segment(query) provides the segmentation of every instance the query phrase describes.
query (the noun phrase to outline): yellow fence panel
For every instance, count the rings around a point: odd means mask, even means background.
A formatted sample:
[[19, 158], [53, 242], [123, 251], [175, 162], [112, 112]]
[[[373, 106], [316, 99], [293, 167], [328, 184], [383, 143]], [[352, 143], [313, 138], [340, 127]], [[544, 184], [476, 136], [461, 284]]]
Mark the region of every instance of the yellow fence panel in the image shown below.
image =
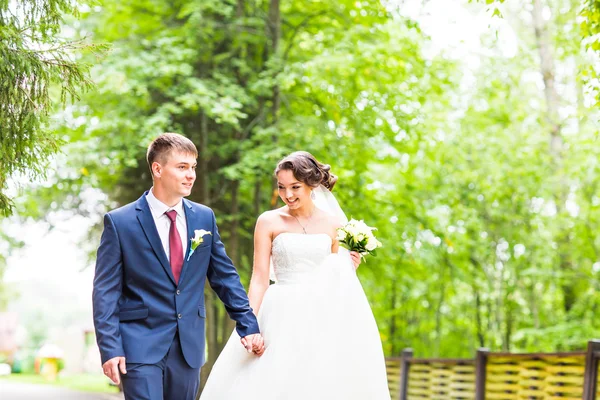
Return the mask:
[[487, 353], [485, 399], [510, 400], [524, 400], [581, 399], [583, 391], [585, 364], [585, 353], [567, 353], [563, 355], [555, 354], [539, 354], [535, 355], [519, 354], [508, 355], [504, 354], [497, 356], [493, 353]]

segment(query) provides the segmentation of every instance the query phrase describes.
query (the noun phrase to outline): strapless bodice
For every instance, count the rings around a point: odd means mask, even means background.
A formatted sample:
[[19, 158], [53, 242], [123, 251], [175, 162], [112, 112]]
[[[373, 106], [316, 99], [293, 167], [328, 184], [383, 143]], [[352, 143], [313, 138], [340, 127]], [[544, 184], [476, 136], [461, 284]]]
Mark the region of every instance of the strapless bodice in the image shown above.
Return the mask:
[[307, 234], [284, 232], [275, 237], [272, 243], [272, 258], [273, 268], [277, 283], [290, 283], [303, 280], [313, 272], [331, 253], [331, 247], [332, 243], [331, 238], [328, 234], [323, 233], [315, 234]]

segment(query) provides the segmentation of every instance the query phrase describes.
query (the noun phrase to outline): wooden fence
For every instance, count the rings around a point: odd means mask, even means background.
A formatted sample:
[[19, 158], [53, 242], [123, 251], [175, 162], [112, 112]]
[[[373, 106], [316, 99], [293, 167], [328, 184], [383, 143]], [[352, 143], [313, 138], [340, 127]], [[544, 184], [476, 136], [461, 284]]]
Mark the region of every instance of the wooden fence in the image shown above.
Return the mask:
[[426, 359], [414, 358], [411, 349], [404, 350], [401, 357], [394, 357], [386, 359], [390, 392], [393, 400], [563, 400], [600, 400], [600, 385], [598, 385], [598, 360], [600, 360], [600, 341], [589, 341], [587, 351], [556, 353], [512, 353], [490, 352], [485, 349], [478, 350], [475, 359]]

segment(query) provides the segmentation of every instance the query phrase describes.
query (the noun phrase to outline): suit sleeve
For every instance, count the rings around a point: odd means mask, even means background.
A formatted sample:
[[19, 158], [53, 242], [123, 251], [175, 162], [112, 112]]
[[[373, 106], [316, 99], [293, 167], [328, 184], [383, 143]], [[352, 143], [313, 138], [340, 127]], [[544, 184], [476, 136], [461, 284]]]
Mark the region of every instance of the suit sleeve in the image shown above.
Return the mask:
[[240, 278], [231, 260], [227, 255], [219, 234], [214, 213], [211, 210], [213, 226], [213, 239], [211, 253], [211, 258], [207, 273], [207, 277], [212, 288], [223, 302], [228, 313], [231, 318], [236, 321], [236, 329], [241, 338], [251, 334], [259, 333], [259, 327], [255, 315], [254, 315], [244, 288], [240, 281]]
[[97, 342], [101, 355], [102, 364], [112, 358], [119, 356], [125, 356], [119, 329], [118, 302], [121, 295], [123, 274], [122, 269], [122, 253], [117, 231], [110, 214], [105, 214], [104, 219], [104, 228], [97, 254], [92, 298], [93, 304], [93, 316]]

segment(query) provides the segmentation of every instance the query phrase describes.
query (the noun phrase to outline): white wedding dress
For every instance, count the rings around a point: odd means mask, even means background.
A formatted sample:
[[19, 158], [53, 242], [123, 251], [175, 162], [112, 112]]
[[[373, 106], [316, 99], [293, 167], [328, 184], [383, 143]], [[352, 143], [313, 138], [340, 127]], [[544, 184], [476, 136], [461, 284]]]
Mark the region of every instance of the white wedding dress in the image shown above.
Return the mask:
[[347, 251], [341, 248], [339, 254], [331, 253], [331, 236], [324, 234], [281, 233], [272, 242], [272, 262], [277, 282], [267, 289], [257, 318], [267, 348], [261, 357], [246, 353], [235, 330], [216, 362], [201, 396], [201, 400], [390, 400], [382, 345], [374, 317]]

